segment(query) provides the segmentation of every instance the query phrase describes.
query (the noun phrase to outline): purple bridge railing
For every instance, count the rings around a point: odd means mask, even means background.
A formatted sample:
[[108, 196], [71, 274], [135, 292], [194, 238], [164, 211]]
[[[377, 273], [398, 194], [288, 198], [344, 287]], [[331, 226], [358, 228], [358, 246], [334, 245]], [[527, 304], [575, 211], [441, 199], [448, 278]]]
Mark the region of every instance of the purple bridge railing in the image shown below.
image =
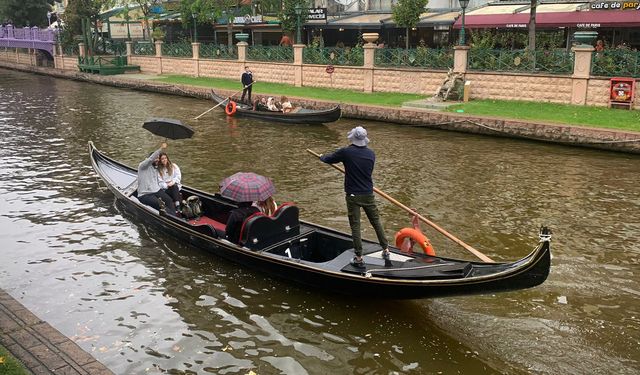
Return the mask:
[[0, 48], [4, 47], [13, 48], [27, 48], [38, 49], [46, 51], [52, 56], [54, 56], [54, 46], [56, 42], [56, 36], [57, 30], [45, 29], [41, 29], [37, 27], [14, 28], [11, 24], [6, 26], [0, 26]]

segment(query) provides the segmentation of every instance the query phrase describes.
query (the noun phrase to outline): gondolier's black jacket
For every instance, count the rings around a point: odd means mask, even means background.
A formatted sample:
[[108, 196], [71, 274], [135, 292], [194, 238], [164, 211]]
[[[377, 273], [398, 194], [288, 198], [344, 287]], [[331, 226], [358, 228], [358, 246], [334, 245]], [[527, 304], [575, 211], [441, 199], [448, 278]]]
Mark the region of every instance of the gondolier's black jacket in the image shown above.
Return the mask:
[[244, 72], [241, 77], [241, 81], [244, 87], [245, 86], [250, 85], [253, 81], [252, 73], [250, 72]]
[[331, 154], [323, 155], [319, 158], [324, 162], [330, 164], [334, 164], [342, 162], [345, 168], [345, 172], [344, 189], [347, 194], [362, 195], [373, 194], [373, 186], [372, 175], [375, 163], [375, 154], [372, 150], [365, 146], [352, 145], [342, 148]]

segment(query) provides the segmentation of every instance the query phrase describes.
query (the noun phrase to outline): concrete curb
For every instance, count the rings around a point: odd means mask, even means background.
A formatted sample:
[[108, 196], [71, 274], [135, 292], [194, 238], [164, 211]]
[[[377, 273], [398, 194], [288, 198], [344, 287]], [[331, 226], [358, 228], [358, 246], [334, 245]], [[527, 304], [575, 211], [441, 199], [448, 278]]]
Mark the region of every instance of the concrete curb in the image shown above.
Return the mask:
[[54, 328], [34, 315], [10, 295], [0, 288], [0, 343], [5, 347], [34, 374], [100, 375], [114, 375], [110, 370]]
[[[343, 117], [395, 123], [428, 128], [494, 136], [517, 138], [612, 151], [640, 154], [640, 132], [632, 132], [609, 129], [555, 124], [551, 123], [524, 121], [483, 116], [471, 116], [462, 114], [439, 112], [424, 109], [389, 107], [355, 104], [341, 104]], [[56, 77], [144, 91], [164, 93], [205, 99], [209, 98], [210, 89], [196, 86], [167, 84], [153, 81], [134, 75], [101, 76], [71, 71], [17, 64], [0, 61], [0, 67]], [[328, 108], [337, 103], [333, 102], [289, 96], [297, 103], [309, 108]], [[234, 93], [229, 90], [216, 90], [221, 95], [230, 95]]]

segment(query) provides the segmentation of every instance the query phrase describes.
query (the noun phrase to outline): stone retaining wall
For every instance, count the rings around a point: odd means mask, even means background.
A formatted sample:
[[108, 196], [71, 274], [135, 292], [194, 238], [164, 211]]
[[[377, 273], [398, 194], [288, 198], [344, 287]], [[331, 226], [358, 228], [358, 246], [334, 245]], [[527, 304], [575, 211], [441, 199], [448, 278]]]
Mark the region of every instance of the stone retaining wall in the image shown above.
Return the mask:
[[[371, 59], [365, 58], [365, 66], [360, 67], [346, 66], [335, 66], [332, 74], [326, 73], [326, 65], [302, 64], [302, 46], [296, 46], [295, 63], [285, 63], [258, 61], [246, 61], [243, 54], [247, 46], [238, 45], [239, 58], [234, 60], [216, 60], [187, 57], [171, 57], [161, 56], [161, 44], [156, 46], [156, 56], [130, 54], [132, 46], [128, 47], [130, 64], [139, 65], [143, 74], [169, 74], [223, 78], [239, 78], [247, 64], [252, 70], [257, 81], [281, 83], [301, 86], [331, 88], [368, 92], [387, 92], [408, 93], [431, 96], [444, 81], [447, 75], [445, 71], [404, 68], [375, 68]], [[563, 104], [581, 104], [607, 107], [609, 95], [609, 79], [589, 76], [591, 51], [587, 49], [576, 49], [576, 72], [572, 75], [559, 75], [468, 71], [465, 64], [456, 67], [471, 84], [470, 99], [518, 100], [547, 102]], [[0, 60], [28, 65], [36, 65], [35, 55], [22, 49], [2, 48], [0, 52]], [[55, 57], [55, 67], [65, 70], [77, 70], [77, 56], [59, 56]], [[466, 61], [465, 54], [468, 48], [456, 48], [456, 60]], [[635, 94], [635, 108], [640, 110], [640, 84]], [[370, 48], [365, 50], [365, 54], [373, 54]], [[199, 50], [199, 45], [194, 43], [194, 51]]]
[[[519, 138], [592, 148], [640, 154], [640, 132], [628, 132], [615, 130], [501, 119], [497, 118], [412, 109], [366, 105], [342, 104], [343, 117], [378, 121], [382, 121], [421, 127], [495, 136]], [[132, 89], [201, 98], [209, 98], [209, 89], [185, 85], [174, 85], [147, 80], [130, 78], [126, 75], [110, 76], [101, 76], [73, 71], [31, 66], [3, 61], [0, 58], [0, 67], [88, 82]], [[331, 107], [335, 102], [293, 97], [290, 99], [304, 107], [318, 109]], [[228, 90], [218, 90], [222, 96], [233, 94]]]

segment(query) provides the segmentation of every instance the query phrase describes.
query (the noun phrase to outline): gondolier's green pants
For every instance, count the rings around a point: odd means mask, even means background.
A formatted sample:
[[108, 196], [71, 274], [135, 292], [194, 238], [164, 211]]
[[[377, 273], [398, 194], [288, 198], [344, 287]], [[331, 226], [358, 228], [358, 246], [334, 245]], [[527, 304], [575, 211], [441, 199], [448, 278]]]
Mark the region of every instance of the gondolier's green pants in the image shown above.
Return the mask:
[[358, 256], [362, 256], [363, 249], [361, 237], [361, 213], [360, 208], [364, 209], [365, 213], [367, 216], [376, 233], [379, 242], [383, 249], [388, 248], [388, 242], [385, 235], [383, 226], [380, 221], [379, 213], [376, 204], [374, 195], [358, 195], [346, 194], [346, 201], [348, 213], [348, 217], [352, 233], [352, 238], [356, 255]]

